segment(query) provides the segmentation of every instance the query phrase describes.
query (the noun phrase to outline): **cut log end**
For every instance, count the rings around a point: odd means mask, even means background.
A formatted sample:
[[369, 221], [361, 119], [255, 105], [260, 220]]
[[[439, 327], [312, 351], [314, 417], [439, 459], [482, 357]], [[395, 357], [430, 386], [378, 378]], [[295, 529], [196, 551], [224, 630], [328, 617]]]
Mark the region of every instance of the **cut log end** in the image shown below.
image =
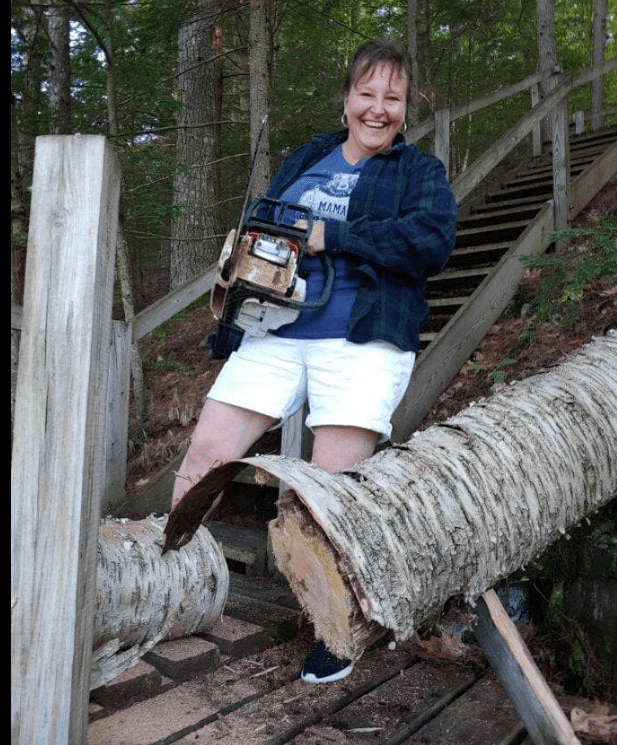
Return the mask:
[[290, 585], [315, 628], [315, 636], [323, 641], [330, 650], [338, 656], [356, 660], [368, 646], [387, 632], [382, 627], [365, 619], [350, 585], [342, 560], [323, 531], [317, 524], [294, 491], [290, 490], [281, 495], [278, 502], [278, 516], [269, 526], [273, 550], [277, 566]]

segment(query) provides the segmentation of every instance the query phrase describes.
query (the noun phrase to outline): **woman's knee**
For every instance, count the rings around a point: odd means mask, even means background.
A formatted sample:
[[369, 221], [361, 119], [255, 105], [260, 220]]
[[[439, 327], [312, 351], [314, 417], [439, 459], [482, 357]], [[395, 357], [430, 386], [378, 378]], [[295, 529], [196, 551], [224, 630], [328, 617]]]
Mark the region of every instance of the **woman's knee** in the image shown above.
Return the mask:
[[210, 453], [215, 457], [219, 459], [241, 457], [246, 451], [276, 420], [257, 412], [245, 409], [211, 399], [207, 399], [205, 403], [193, 434], [189, 451], [191, 459]]
[[323, 470], [333, 473], [350, 468], [369, 457], [373, 454], [380, 436], [378, 432], [358, 427], [346, 426], [323, 425], [314, 427], [314, 434], [315, 438], [313, 448], [312, 461]]

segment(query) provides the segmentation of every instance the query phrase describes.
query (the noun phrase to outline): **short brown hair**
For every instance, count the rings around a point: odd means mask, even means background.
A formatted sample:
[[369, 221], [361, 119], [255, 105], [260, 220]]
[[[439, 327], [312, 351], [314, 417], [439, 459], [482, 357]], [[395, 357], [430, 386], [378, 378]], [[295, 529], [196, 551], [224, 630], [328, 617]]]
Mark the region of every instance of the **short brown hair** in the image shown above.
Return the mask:
[[407, 78], [407, 101], [409, 100], [412, 75], [412, 65], [411, 58], [407, 50], [401, 43], [390, 40], [371, 40], [360, 45], [355, 52], [344, 81], [341, 100], [339, 102], [339, 108], [342, 112], [344, 98], [349, 94], [354, 84], [368, 72], [381, 63], [389, 64], [396, 73]]

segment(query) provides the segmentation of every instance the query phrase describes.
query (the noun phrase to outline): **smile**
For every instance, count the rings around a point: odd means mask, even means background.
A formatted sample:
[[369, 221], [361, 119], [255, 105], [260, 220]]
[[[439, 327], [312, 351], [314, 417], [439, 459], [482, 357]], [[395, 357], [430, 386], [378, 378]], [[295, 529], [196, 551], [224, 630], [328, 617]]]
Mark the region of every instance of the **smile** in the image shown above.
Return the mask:
[[376, 129], [381, 129], [387, 127], [389, 124], [389, 122], [377, 121], [366, 120], [362, 120], [362, 123], [366, 126]]

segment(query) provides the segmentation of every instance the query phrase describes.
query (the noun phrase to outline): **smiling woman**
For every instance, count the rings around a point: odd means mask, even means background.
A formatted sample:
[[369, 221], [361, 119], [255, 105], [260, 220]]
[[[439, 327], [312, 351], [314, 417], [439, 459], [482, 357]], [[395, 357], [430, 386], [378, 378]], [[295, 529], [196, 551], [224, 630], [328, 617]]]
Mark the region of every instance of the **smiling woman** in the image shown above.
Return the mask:
[[[289, 154], [270, 185], [267, 197], [310, 210], [313, 220], [298, 273], [306, 282], [306, 301], [311, 303], [321, 296], [327, 279], [323, 258], [336, 270], [328, 303], [299, 311], [299, 317], [259, 338], [246, 336], [223, 368], [209, 393], [175, 484], [170, 522], [196, 484], [213, 466], [239, 457], [276, 421], [290, 417], [308, 401], [310, 413], [305, 423], [314, 433], [312, 460], [323, 471], [338, 472], [371, 457], [378, 442], [388, 441], [392, 429], [390, 420], [409, 383], [419, 343], [419, 330], [429, 312], [424, 290], [428, 277], [441, 271], [452, 249], [456, 230], [456, 206], [442, 162], [406, 143], [400, 132], [404, 122], [411, 72], [409, 55], [402, 45], [387, 40], [366, 42], [357, 49], [343, 87], [344, 131], [319, 134]], [[319, 646], [306, 662], [301, 678], [308, 682], [329, 682], [352, 672], [350, 660], [336, 660]]]
[[348, 138], [343, 145], [343, 153], [347, 161], [352, 165], [364, 157], [371, 157], [386, 150], [392, 143], [396, 135], [404, 124], [407, 100], [408, 77], [401, 74], [389, 64], [381, 62], [352, 84], [350, 92], [345, 96], [343, 119], [349, 130]]

